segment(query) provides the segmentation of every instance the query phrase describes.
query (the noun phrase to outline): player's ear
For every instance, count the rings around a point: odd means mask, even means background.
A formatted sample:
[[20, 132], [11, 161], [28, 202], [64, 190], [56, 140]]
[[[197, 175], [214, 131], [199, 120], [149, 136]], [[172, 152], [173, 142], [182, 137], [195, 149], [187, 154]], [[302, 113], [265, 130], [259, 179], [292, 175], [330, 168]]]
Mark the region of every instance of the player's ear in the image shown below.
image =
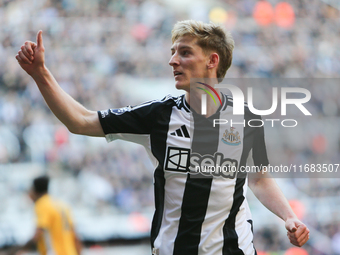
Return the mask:
[[211, 69], [217, 67], [219, 62], [219, 55], [215, 52], [214, 52], [210, 54], [209, 57], [207, 65], [208, 69]]

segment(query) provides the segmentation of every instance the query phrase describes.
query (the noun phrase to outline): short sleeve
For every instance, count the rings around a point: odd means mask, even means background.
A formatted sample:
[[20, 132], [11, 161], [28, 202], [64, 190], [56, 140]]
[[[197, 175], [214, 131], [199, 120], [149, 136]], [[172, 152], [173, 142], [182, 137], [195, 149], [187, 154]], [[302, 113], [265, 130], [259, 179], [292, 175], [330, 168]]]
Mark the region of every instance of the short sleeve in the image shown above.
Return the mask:
[[42, 206], [37, 206], [35, 209], [37, 220], [37, 228], [41, 228], [45, 229], [49, 227], [49, 217], [48, 210]]
[[[102, 111], [98, 111], [98, 116], [105, 135], [108, 141], [115, 140], [111, 138], [113, 137], [121, 138], [116, 134], [129, 134], [146, 135], [150, 134], [154, 123], [157, 121], [157, 116], [161, 106], [160, 101], [155, 100], [138, 105], [133, 107], [129, 106], [117, 109], [110, 109]], [[110, 137], [110, 139], [107, 138]]]

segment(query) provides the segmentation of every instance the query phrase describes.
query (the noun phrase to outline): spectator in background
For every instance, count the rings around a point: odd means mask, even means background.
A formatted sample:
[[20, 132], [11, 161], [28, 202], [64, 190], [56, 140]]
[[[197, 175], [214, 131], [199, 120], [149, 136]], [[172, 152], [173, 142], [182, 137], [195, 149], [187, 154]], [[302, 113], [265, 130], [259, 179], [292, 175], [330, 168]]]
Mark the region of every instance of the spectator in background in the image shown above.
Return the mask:
[[30, 198], [35, 202], [35, 211], [37, 218], [37, 224], [35, 233], [32, 239], [27, 242], [27, 244], [20, 248], [17, 252], [13, 251], [12, 253], [17, 255], [22, 254], [24, 250], [29, 249], [37, 245], [38, 252], [42, 255], [52, 254], [61, 255], [81, 255], [81, 244], [75, 233], [69, 210], [64, 204], [51, 198], [48, 194], [48, 190], [49, 178], [46, 176], [41, 176], [33, 180], [33, 185], [29, 193]]

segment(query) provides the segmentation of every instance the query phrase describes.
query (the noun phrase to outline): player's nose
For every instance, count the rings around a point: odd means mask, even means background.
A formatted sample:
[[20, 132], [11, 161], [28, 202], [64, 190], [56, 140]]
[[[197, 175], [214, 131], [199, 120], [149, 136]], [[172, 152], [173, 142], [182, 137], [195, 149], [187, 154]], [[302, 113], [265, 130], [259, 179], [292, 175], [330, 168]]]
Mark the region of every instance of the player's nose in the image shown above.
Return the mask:
[[172, 66], [179, 65], [179, 60], [177, 54], [176, 53], [172, 55], [169, 61], [169, 65]]

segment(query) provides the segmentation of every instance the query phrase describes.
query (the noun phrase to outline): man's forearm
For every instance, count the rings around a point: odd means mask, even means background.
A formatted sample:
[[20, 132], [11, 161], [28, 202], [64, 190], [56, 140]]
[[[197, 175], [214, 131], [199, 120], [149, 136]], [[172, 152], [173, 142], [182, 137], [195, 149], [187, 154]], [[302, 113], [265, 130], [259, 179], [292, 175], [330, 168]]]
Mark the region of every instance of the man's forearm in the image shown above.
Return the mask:
[[[263, 205], [264, 205], [271, 211], [279, 217], [285, 221], [285, 227], [287, 230], [287, 235], [290, 241], [294, 245], [300, 247], [308, 241], [309, 237], [309, 230], [297, 217], [291, 208], [287, 200], [273, 178], [266, 176], [266, 178], [262, 178], [257, 176], [257, 178], [249, 179], [249, 185], [255, 195]], [[268, 176], [268, 173], [263, 174]]]
[[75, 133], [80, 133], [83, 126], [89, 121], [86, 119], [92, 117], [94, 113], [88, 110], [69, 95], [61, 88], [49, 70], [45, 67], [41, 68], [32, 74], [32, 77], [35, 81], [47, 104], [56, 117], [68, 128], [70, 132]]
[[252, 190], [254, 194], [263, 205], [276, 215], [285, 221], [290, 218], [297, 218], [290, 206], [287, 200], [278, 186], [275, 181], [275, 180], [269, 177], [270, 178], [266, 178], [250, 179], [249, 185]]

